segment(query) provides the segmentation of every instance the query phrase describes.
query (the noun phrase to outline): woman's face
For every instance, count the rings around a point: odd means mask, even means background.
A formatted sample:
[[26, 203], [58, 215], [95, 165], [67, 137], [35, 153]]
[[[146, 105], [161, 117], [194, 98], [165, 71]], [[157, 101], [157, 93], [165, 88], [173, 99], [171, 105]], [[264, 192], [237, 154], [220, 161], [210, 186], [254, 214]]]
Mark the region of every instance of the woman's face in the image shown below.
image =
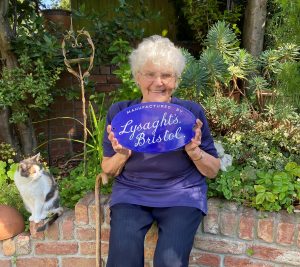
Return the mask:
[[141, 90], [143, 97], [142, 102], [170, 102], [172, 94], [175, 88], [176, 84], [176, 76], [172, 67], [164, 67], [154, 64], [149, 60], [143, 67], [136, 75], [136, 80]]

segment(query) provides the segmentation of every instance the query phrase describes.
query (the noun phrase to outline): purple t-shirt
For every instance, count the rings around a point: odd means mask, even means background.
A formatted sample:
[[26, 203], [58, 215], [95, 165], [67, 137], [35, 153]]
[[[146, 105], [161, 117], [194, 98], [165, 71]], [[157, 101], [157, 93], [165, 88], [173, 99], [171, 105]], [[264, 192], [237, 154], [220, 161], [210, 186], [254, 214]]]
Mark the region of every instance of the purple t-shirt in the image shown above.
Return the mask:
[[[200, 209], [203, 213], [207, 214], [207, 186], [205, 178], [197, 169], [183, 148], [173, 151], [157, 154], [151, 154], [132, 151], [132, 155], [127, 161], [120, 175], [115, 178], [110, 203], [111, 206], [118, 203], [128, 203], [153, 207], [161, 207], [184, 206], [194, 207]], [[218, 157], [205, 115], [202, 107], [197, 103], [172, 97], [171, 103], [179, 105], [184, 107], [190, 111], [203, 122], [202, 130], [202, 136], [200, 148], [214, 157]], [[124, 101], [113, 104], [108, 111], [106, 124], [109, 125], [116, 114], [127, 107], [140, 103], [140, 99], [129, 101]], [[107, 133], [105, 132], [103, 143], [103, 156], [110, 157], [115, 154], [110, 142], [107, 137]]]

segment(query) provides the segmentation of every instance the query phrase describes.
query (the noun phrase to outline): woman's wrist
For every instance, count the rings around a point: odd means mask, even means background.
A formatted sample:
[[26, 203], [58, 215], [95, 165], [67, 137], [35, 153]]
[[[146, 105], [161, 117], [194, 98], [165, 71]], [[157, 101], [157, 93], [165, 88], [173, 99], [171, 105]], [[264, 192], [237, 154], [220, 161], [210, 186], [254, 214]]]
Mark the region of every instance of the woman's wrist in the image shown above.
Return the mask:
[[193, 157], [191, 157], [191, 159], [193, 162], [202, 160], [204, 156], [204, 151], [200, 149], [199, 150], [199, 154], [197, 156]]

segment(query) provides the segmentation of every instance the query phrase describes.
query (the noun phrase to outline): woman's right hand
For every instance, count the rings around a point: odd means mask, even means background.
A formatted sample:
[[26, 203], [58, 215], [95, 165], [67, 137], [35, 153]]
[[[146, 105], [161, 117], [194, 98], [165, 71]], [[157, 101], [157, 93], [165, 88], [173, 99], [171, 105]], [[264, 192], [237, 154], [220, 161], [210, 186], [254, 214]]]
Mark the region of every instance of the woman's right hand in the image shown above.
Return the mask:
[[132, 151], [122, 146], [115, 137], [114, 133], [112, 131], [111, 125], [108, 125], [107, 128], [108, 138], [110, 141], [115, 152], [122, 155], [129, 157], [131, 156]]

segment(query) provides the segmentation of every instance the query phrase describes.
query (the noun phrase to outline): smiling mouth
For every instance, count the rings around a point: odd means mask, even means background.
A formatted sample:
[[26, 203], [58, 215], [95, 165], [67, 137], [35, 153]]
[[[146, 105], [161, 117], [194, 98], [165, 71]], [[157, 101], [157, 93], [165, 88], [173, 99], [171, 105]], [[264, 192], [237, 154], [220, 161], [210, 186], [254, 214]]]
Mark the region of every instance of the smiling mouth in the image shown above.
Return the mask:
[[166, 90], [148, 90], [148, 93], [162, 94], [166, 93]]

